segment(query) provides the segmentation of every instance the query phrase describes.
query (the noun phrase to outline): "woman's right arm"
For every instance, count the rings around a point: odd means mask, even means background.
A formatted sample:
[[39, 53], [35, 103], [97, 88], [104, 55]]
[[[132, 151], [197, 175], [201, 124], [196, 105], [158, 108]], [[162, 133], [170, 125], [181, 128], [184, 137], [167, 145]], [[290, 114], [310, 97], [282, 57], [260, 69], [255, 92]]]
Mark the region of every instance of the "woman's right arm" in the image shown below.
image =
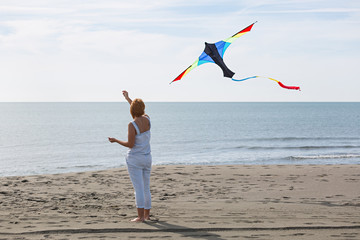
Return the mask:
[[122, 91], [125, 98], [128, 102], [131, 106], [132, 100], [129, 98], [128, 93], [128, 92], [124, 90]]
[[115, 142], [125, 147], [131, 148], [133, 147], [135, 143], [135, 139], [136, 131], [132, 123], [129, 123], [128, 128], [128, 141], [122, 141], [115, 138], [108, 138], [111, 143], [113, 143]]

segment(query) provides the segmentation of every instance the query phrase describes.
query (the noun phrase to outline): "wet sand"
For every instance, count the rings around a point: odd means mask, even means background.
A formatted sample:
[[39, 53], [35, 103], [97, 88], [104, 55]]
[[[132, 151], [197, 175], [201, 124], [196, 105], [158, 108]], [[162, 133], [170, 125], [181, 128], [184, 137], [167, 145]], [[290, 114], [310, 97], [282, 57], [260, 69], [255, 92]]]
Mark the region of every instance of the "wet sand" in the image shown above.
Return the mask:
[[151, 179], [151, 189], [153, 200], [152, 221], [144, 223], [132, 223], [128, 221], [136, 216], [133, 189], [126, 168], [114, 169], [104, 171], [0, 178], [0, 239], [142, 239], [146, 238], [159, 239], [240, 239], [244, 238], [259, 239], [360, 239], [360, 165], [291, 165], [249, 166], [239, 165], [217, 166], [189, 166], [154, 166]]

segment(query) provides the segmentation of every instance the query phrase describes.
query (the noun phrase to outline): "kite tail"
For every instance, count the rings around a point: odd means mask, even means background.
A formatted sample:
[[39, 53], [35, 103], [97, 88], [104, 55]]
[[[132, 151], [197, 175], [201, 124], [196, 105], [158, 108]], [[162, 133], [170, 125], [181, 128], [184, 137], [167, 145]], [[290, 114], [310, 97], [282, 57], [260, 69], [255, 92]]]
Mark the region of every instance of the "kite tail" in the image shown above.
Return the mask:
[[287, 86], [283, 84], [279, 81], [278, 83], [282, 88], [296, 90], [302, 91], [300, 89], [300, 87], [296, 86]]
[[256, 78], [259, 76], [251, 76], [253, 77], [243, 78], [245, 79], [240, 79], [240, 80], [232, 78], [233, 81], [238, 81], [236, 82], [244, 81], [250, 79]]
[[277, 80], [272, 78], [267, 78], [274, 81], [278, 83], [280, 87], [281, 86], [283, 88], [293, 90], [297, 90], [301, 91], [300, 88], [301, 87], [295, 86], [287, 86], [282, 83], [281, 82]]
[[[263, 77], [261, 78], [266, 78], [271, 80], [277, 82], [279, 86], [281, 86], [283, 88], [293, 90], [297, 90], [301, 91], [300, 88], [301, 87], [295, 86], [287, 86], [282, 83], [279, 81], [275, 79], [267, 77]], [[240, 79], [239, 80], [237, 79], [232, 78], [233, 81], [237, 81], [238, 82], [247, 80], [260, 77], [262, 76], [253, 76], [251, 77]]]

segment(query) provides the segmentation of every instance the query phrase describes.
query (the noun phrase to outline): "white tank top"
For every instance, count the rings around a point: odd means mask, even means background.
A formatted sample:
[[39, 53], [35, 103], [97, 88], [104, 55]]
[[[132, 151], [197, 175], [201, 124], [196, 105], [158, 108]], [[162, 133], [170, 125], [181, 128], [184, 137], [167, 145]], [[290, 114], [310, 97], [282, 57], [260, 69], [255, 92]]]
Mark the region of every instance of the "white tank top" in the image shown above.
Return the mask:
[[[128, 155], [147, 155], [151, 153], [150, 143], [151, 133], [149, 128], [149, 130], [142, 133], [141, 134], [139, 128], [137, 125], [135, 121], [130, 122], [132, 123], [135, 129], [137, 134], [135, 136], [135, 143], [132, 149], [131, 147], [128, 152]], [[150, 118], [149, 120], [149, 118], [145, 116], [149, 121], [150, 127], [151, 128]]]

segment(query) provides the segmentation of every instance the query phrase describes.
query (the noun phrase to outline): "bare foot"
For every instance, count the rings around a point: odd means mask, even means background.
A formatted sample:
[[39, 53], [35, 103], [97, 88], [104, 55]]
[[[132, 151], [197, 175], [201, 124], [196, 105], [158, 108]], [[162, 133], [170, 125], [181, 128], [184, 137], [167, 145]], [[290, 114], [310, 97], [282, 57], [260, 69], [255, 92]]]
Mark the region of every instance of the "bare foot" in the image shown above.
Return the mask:
[[144, 222], [144, 219], [137, 217], [137, 218], [130, 220], [132, 222]]

